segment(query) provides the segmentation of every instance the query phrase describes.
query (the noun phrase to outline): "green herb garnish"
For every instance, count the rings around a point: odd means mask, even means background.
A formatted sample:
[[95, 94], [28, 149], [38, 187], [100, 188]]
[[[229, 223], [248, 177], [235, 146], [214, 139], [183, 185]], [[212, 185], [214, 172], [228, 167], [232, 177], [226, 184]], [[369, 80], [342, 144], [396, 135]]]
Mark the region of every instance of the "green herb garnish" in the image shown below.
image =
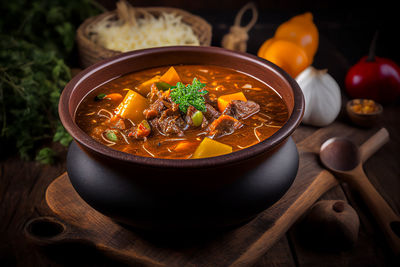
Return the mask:
[[197, 110], [205, 112], [206, 111], [204, 95], [208, 93], [207, 89], [206, 91], [201, 89], [205, 87], [205, 84], [200, 82], [197, 78], [194, 78], [192, 84], [185, 85], [180, 82], [178, 82], [176, 86], [171, 87], [171, 95], [170, 93], [171, 98], [175, 103], [179, 104], [179, 107], [182, 112], [186, 113], [189, 106], [194, 106]]

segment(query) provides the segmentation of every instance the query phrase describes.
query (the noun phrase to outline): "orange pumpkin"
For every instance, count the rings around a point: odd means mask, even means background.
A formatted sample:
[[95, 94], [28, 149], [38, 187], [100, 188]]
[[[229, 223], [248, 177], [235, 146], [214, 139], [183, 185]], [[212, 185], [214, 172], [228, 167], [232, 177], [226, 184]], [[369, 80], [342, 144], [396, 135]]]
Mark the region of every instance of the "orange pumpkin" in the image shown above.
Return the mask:
[[287, 72], [290, 75], [294, 78], [301, 72], [308, 67], [311, 63], [305, 51], [300, 46], [295, 43], [285, 40], [280, 40], [275, 38], [271, 38], [265, 42], [260, 48], [258, 52], [258, 56], [268, 60], [277, 65]]
[[305, 51], [309, 59], [313, 59], [318, 47], [319, 39], [319, 35], [318, 30], [316, 26], [313, 22], [313, 15], [309, 12], [303, 14], [295, 16], [289, 20], [280, 25], [276, 30], [274, 38], [293, 42], [302, 47]]

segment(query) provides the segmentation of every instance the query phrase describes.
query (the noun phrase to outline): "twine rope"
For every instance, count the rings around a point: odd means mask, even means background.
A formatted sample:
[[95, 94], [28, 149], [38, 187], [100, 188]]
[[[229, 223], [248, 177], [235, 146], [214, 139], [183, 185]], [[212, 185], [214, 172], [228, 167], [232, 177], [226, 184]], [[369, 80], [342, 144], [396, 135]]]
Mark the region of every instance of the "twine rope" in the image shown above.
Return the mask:
[[[222, 42], [222, 47], [228, 49], [242, 52], [246, 52], [247, 48], [248, 32], [255, 24], [258, 18], [258, 12], [256, 7], [254, 3], [250, 2], [241, 8], [237, 14], [235, 18], [234, 25], [230, 27], [230, 32], [223, 37]], [[248, 10], [252, 10], [252, 17], [249, 23], [245, 26], [240, 26], [242, 18], [244, 14]]]
[[141, 16], [146, 19], [150, 18], [154, 18], [154, 16], [149, 12], [143, 9], [136, 9], [125, 0], [119, 0], [116, 4], [117, 8], [117, 12], [118, 16], [123, 23], [123, 24], [127, 23], [131, 26], [137, 26], [137, 17], [141, 17]]

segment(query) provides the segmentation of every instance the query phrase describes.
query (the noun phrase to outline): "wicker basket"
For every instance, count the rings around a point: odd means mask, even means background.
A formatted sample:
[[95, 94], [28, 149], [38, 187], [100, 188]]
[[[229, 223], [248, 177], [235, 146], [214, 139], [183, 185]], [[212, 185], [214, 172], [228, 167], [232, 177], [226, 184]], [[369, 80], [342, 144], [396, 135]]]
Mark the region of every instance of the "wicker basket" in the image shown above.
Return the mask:
[[[107, 12], [97, 16], [86, 19], [79, 27], [77, 31], [77, 42], [81, 66], [85, 68], [101, 60], [120, 54], [121, 52], [108, 49], [96, 43], [93, 39], [93, 26], [100, 21], [105, 20], [113, 21], [118, 20], [118, 16], [116, 10]], [[212, 29], [210, 24], [200, 17], [180, 9], [165, 7], [146, 7], [142, 8], [135, 8], [138, 12], [140, 14], [141, 9], [151, 13], [152, 14], [157, 17], [163, 12], [176, 14], [182, 16], [182, 21], [192, 27], [194, 34], [199, 38], [200, 45], [205, 46], [209, 46], [211, 42]]]

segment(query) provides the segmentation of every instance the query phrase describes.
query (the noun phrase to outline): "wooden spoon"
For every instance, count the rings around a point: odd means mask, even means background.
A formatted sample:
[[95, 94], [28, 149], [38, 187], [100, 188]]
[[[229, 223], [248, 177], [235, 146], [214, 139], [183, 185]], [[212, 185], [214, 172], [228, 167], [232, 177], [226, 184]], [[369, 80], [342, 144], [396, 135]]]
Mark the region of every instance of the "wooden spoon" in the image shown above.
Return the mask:
[[[369, 157], [365, 152], [360, 150], [355, 144], [348, 140], [343, 138], [331, 138], [323, 143], [320, 150], [320, 159], [323, 164], [338, 177], [360, 192], [361, 195], [383, 231], [391, 247], [396, 255], [400, 255], [400, 234], [399, 232], [400, 218], [391, 208], [370, 182], [365, 173], [362, 166], [364, 160]], [[386, 129], [382, 128], [363, 145], [363, 149], [367, 148], [370, 154], [376, 151], [369, 151], [368, 146], [375, 147], [379, 147], [389, 140], [389, 135]]]

